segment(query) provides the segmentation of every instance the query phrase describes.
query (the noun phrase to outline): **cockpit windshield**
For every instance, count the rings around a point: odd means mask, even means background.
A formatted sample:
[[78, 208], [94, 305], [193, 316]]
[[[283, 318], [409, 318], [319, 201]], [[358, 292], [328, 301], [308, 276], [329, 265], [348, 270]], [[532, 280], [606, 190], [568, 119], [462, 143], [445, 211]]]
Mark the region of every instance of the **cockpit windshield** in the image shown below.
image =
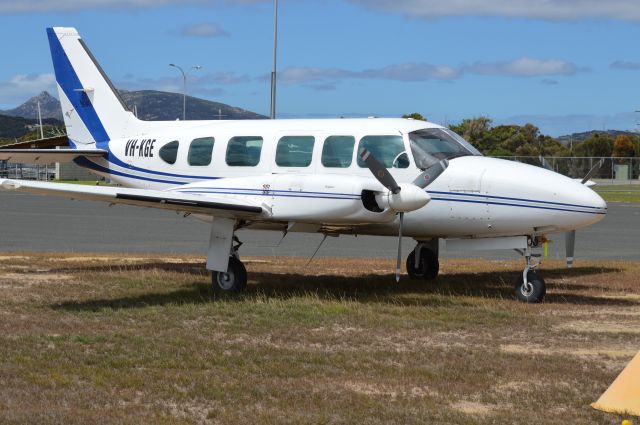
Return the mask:
[[449, 160], [457, 157], [466, 156], [481, 156], [480, 152], [456, 133], [448, 129], [440, 128], [431, 128], [416, 131], [409, 133], [410, 144], [416, 164], [420, 169], [425, 169], [438, 162], [445, 159]]

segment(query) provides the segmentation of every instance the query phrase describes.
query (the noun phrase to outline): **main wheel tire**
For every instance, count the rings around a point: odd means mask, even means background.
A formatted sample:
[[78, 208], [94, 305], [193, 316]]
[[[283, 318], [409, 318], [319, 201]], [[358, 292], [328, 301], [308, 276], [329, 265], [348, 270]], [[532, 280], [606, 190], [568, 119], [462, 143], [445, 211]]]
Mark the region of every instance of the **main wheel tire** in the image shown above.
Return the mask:
[[527, 303], [540, 303], [543, 301], [546, 294], [546, 284], [540, 274], [534, 271], [529, 271], [527, 275], [528, 287], [525, 287], [522, 274], [520, 274], [516, 282], [515, 289], [515, 293], [518, 300]]
[[423, 248], [421, 251], [421, 257], [417, 268], [415, 264], [415, 251], [412, 251], [407, 258], [406, 265], [407, 271], [411, 279], [418, 280], [418, 279], [427, 280], [433, 280], [438, 276], [439, 270], [439, 261], [437, 255], [431, 250]]
[[212, 272], [212, 287], [214, 292], [222, 293], [229, 292], [236, 292], [234, 293], [242, 292], [246, 289], [247, 283], [247, 275], [246, 268], [240, 260], [233, 256], [229, 258], [228, 270], [226, 273], [222, 272]]

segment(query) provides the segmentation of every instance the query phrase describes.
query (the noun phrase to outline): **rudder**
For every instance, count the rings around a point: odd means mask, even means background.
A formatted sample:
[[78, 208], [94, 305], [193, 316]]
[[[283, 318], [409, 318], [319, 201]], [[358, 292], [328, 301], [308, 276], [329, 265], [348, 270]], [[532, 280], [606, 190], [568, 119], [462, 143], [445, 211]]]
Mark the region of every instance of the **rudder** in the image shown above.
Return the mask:
[[61, 106], [69, 140], [72, 146], [104, 148], [109, 140], [125, 137], [137, 120], [128, 108], [83, 41], [75, 28], [57, 28], [47, 28], [48, 36]]

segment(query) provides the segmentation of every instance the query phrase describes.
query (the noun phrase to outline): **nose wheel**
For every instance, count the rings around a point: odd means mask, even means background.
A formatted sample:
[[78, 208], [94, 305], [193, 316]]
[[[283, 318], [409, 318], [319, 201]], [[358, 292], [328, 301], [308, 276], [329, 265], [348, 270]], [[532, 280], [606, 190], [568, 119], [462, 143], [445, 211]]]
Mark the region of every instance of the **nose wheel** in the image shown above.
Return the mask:
[[531, 270], [527, 272], [527, 280], [525, 283], [523, 275], [520, 275], [516, 282], [515, 289], [515, 293], [518, 300], [527, 303], [540, 303], [543, 301], [546, 294], [546, 285], [543, 279], [538, 272]]
[[540, 273], [535, 270], [541, 263], [541, 255], [537, 254], [536, 255], [532, 254], [532, 247], [533, 243], [529, 240], [529, 246], [522, 253], [525, 258], [526, 264], [524, 271], [519, 275], [515, 285], [515, 294], [517, 299], [526, 303], [539, 303], [543, 302], [546, 292], [546, 284]]

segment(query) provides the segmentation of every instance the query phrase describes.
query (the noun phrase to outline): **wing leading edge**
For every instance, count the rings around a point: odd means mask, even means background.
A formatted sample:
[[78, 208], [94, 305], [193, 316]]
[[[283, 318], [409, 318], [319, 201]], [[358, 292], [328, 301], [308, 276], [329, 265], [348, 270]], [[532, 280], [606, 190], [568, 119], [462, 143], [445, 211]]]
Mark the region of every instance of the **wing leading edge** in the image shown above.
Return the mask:
[[167, 191], [139, 189], [130, 189], [117, 187], [89, 186], [70, 184], [4, 179], [0, 179], [0, 190], [22, 192], [63, 197], [78, 200], [86, 200], [107, 202], [111, 204], [120, 204], [154, 208], [229, 218], [250, 218], [264, 215], [265, 210], [262, 206], [243, 200], [216, 195], [193, 195]]

